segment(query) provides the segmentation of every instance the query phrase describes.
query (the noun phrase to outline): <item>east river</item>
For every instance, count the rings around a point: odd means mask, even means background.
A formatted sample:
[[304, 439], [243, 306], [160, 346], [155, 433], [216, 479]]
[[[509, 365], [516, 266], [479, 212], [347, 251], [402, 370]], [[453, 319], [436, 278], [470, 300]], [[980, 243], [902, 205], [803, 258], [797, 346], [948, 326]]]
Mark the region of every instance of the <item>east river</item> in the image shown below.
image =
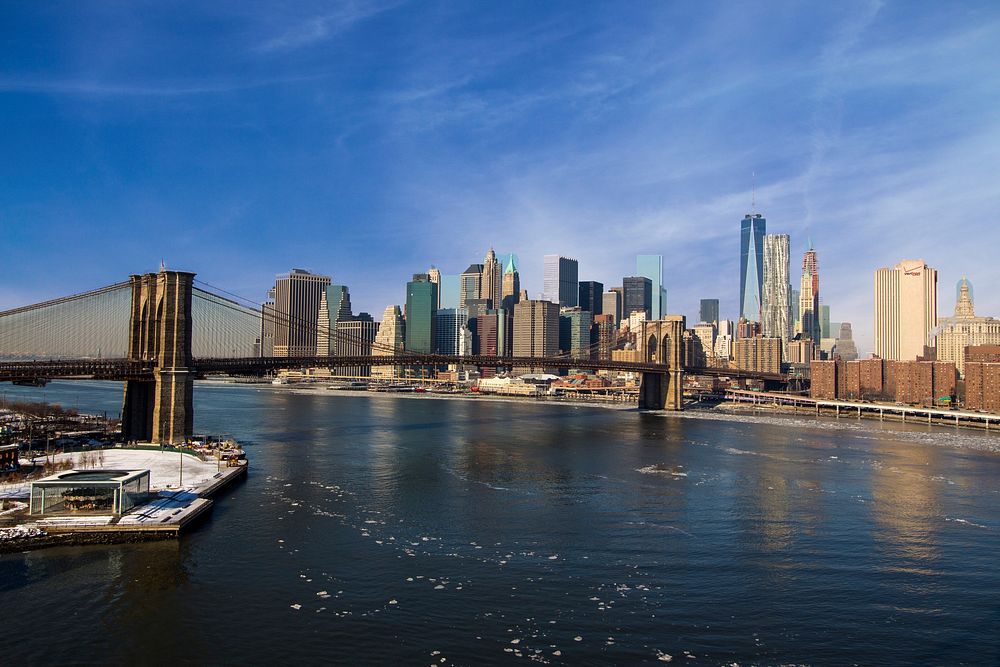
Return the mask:
[[[196, 391], [196, 429], [231, 436], [245, 444], [252, 466], [248, 480], [218, 498], [211, 517], [178, 541], [104, 547], [63, 548], [0, 556], [3, 664], [302, 663], [464, 665], [513, 664], [530, 660], [550, 664], [659, 664], [668, 656], [679, 665], [809, 664], [814, 665], [1000, 665], [1000, 438], [968, 430], [860, 421], [758, 416], [675, 416], [593, 407], [295, 391], [268, 387], [199, 385]], [[31, 396], [92, 412], [120, 410], [121, 386], [109, 383], [54, 383], [45, 389], [2, 387], [7, 398]]]

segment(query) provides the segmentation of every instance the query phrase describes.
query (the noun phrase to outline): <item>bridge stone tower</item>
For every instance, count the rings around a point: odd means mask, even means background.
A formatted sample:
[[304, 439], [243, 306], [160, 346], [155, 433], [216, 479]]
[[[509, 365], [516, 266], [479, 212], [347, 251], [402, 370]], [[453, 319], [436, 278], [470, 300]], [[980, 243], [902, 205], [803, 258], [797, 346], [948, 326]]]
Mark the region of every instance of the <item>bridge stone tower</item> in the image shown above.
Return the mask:
[[129, 276], [132, 293], [128, 358], [137, 361], [150, 361], [154, 363], [154, 381], [127, 380], [125, 387], [122, 430], [126, 441], [141, 441], [162, 444], [180, 444], [192, 436], [193, 428], [192, 307], [193, 273], [162, 270], [158, 273]]
[[638, 348], [642, 356], [640, 360], [647, 363], [659, 363], [665, 365], [664, 373], [643, 372], [639, 395], [639, 409], [662, 409], [680, 411], [683, 407], [683, 371], [685, 363], [685, 353], [684, 332], [686, 328], [685, 316], [667, 316], [663, 320], [642, 322], [642, 327], [638, 337]]

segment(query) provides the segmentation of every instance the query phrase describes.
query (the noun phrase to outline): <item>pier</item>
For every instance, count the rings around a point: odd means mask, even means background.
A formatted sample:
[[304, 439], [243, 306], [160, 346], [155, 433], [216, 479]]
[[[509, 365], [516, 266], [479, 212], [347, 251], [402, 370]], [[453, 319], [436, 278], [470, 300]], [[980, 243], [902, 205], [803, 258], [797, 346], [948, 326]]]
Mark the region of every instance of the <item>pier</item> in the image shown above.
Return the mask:
[[736, 403], [764, 407], [785, 407], [797, 412], [804, 411], [826, 416], [863, 418], [914, 423], [962, 426], [992, 430], [1000, 430], [1000, 415], [996, 414], [906, 405], [818, 399], [781, 393], [726, 389], [725, 399]]

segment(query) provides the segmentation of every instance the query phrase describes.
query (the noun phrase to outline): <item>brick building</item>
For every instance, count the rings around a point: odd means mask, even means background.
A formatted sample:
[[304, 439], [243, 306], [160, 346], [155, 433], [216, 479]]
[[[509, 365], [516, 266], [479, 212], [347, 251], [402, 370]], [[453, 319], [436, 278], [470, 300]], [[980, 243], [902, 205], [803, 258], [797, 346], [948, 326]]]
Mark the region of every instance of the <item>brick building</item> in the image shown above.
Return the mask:
[[1000, 363], [970, 361], [967, 355], [965, 366], [965, 404], [966, 409], [981, 410], [992, 412], [1000, 412]]

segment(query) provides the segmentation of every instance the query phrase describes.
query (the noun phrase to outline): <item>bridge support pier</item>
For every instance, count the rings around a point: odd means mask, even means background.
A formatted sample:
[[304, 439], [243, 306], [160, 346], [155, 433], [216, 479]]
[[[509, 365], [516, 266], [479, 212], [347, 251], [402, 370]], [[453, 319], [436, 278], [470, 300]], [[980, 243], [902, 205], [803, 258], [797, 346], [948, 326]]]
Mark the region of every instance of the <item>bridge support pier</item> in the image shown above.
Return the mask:
[[155, 362], [154, 381], [127, 381], [125, 387], [122, 420], [123, 437], [130, 441], [144, 441], [160, 444], [180, 444], [191, 437], [193, 430], [193, 381], [191, 336], [192, 332], [192, 305], [193, 273], [161, 270], [158, 274], [131, 275], [132, 304], [128, 358], [132, 360], [151, 360]]
[[684, 340], [685, 320], [682, 316], [668, 316], [662, 321], [643, 322], [641, 338], [644, 355], [647, 361], [657, 360], [665, 366], [663, 372], [646, 372], [642, 374], [639, 396], [639, 409], [661, 409], [679, 411], [683, 409], [683, 370], [685, 363], [685, 344]]

